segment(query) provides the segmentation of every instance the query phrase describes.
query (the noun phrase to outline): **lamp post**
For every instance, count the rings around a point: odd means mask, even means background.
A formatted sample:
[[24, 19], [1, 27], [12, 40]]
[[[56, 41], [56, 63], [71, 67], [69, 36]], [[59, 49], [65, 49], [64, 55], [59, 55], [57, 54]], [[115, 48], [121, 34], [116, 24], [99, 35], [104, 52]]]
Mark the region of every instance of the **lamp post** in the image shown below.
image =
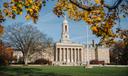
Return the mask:
[[86, 66], [88, 67], [90, 63], [89, 60], [90, 60], [89, 57], [89, 47], [88, 43], [89, 45], [88, 40], [89, 36], [88, 32], [89, 33], [88, 29], [88, 25], [86, 31], [87, 29], [87, 34], [86, 32], [87, 36], [87, 39], [86, 37], [87, 42], [86, 55]]

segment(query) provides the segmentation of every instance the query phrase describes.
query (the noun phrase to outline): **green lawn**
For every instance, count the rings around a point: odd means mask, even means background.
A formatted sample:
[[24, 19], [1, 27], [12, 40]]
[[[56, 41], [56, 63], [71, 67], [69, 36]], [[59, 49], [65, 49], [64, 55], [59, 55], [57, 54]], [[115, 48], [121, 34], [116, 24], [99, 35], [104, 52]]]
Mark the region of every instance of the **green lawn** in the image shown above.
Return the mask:
[[13, 67], [15, 66], [11, 67], [0, 67], [0, 76], [128, 76], [128, 68], [123, 68], [125, 67], [120, 68], [105, 67], [98, 67], [90, 68], [86, 69], [82, 67], [73, 67], [69, 66], [71, 67], [65, 66], [66, 67], [58, 66], [30, 66], [32, 67], [28, 66]]

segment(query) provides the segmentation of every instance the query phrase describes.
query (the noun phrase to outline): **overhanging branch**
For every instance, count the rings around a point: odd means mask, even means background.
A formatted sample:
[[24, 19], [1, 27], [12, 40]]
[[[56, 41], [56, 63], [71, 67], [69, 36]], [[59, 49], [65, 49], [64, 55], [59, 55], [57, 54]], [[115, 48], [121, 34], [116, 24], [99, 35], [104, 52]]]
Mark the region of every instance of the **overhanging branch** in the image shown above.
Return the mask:
[[85, 5], [80, 4], [78, 1], [74, 0], [69, 0], [71, 3], [84, 10], [86, 10], [90, 11], [91, 9], [92, 8]]
[[[84, 10], [90, 11], [94, 8], [97, 6], [88, 7], [90, 6], [83, 5], [78, 2], [79, 1], [73, 0], [69, 0], [71, 3]], [[104, 4], [104, 8], [105, 7], [111, 10], [114, 9], [115, 9], [121, 4], [123, 0], [118, 0], [113, 4], [115, 5], [110, 6], [106, 4]]]
[[112, 10], [110, 9], [114, 9], [118, 8], [118, 7], [122, 2], [123, 0], [118, 0], [111, 6], [105, 4], [104, 6], [109, 9]]

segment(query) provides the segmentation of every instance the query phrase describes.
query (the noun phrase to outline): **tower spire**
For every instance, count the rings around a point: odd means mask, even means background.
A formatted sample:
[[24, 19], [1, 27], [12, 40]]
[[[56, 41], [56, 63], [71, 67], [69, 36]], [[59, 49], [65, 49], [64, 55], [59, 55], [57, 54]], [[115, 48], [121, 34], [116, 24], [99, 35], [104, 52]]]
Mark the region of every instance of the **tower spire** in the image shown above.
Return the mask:
[[70, 41], [69, 36], [69, 31], [68, 22], [66, 18], [66, 15], [63, 16], [64, 18], [62, 26], [62, 31], [61, 38], [61, 42], [69, 42]]
[[64, 20], [66, 20], [66, 15], [64, 15]]
[[63, 16], [64, 18], [63, 24], [68, 24], [68, 22], [66, 18], [66, 15]]

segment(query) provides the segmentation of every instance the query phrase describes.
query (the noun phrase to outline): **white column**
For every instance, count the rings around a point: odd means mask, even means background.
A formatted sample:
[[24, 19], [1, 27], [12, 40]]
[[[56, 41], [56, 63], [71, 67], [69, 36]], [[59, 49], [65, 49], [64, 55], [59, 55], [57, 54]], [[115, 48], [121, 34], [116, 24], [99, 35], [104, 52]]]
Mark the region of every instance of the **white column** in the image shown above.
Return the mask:
[[68, 49], [68, 62], [70, 62], [70, 49]]
[[58, 48], [57, 53], [57, 58], [58, 60], [56, 61], [60, 61], [60, 48]]
[[80, 50], [81, 56], [81, 63], [83, 63], [83, 49], [81, 47], [81, 52]]
[[69, 62], [69, 49], [67, 47], [67, 62]]
[[73, 47], [72, 51], [73, 49], [73, 62], [75, 62], [75, 51]]
[[75, 54], [74, 52], [75, 56], [74, 54], [75, 57], [75, 64], [77, 62], [76, 59], [77, 61], [77, 56], [76, 52], [77, 54], [76, 49], [74, 49]]
[[58, 57], [57, 52], [58, 54], [58, 49], [56, 47], [55, 54], [55, 60], [58, 61]]
[[77, 51], [78, 62], [79, 64], [80, 60], [79, 49]]
[[71, 62], [73, 62], [73, 49], [71, 49]]
[[83, 50], [81, 48], [80, 52], [81, 56], [81, 61], [79, 62], [83, 63]]
[[65, 48], [65, 55], [66, 59], [65, 57], [67, 63], [67, 48]]
[[62, 63], [64, 60], [64, 55], [63, 48], [61, 48], [62, 54]]
[[63, 55], [64, 63], [66, 61], [65, 58], [65, 48], [63, 48]]
[[59, 60], [61, 63], [62, 59], [62, 51], [60, 47], [59, 54]]
[[72, 56], [71, 58], [72, 54], [71, 56], [72, 52], [71, 54], [71, 48], [69, 48], [69, 54], [70, 62], [72, 62], [72, 58], [71, 60]]
[[81, 63], [82, 59], [81, 48], [79, 50], [80, 61]]
[[76, 49], [76, 61], [78, 64], [78, 49]]

